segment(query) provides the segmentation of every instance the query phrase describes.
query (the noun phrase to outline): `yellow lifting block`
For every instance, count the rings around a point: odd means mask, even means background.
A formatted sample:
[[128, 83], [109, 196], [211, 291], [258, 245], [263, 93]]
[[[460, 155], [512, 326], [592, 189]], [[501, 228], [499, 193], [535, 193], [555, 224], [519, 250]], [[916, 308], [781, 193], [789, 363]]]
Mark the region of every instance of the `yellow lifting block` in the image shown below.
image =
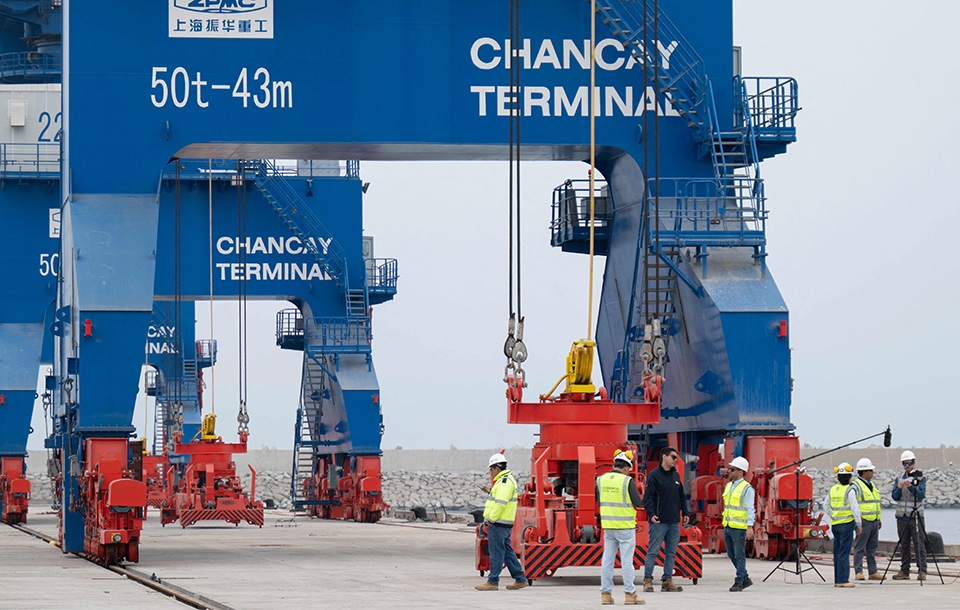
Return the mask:
[[567, 393], [595, 393], [596, 389], [592, 382], [591, 376], [594, 357], [595, 341], [582, 339], [574, 342], [567, 358]]
[[216, 415], [211, 413], [212, 414], [207, 414], [203, 417], [201, 431], [203, 440], [216, 440], [217, 436], [215, 430]]

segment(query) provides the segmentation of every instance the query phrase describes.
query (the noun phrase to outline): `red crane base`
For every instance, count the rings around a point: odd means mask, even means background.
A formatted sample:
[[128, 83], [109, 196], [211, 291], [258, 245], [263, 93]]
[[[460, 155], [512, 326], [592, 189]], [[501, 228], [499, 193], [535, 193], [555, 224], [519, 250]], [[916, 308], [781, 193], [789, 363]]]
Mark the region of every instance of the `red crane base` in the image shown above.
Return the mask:
[[330, 473], [334, 466], [329, 458], [319, 458], [317, 473], [313, 481], [306, 480], [304, 484], [313, 485], [315, 498], [330, 503], [309, 506], [309, 514], [318, 518], [350, 520], [369, 523], [376, 523], [390, 506], [383, 501], [380, 456], [358, 456], [347, 460], [343, 467], [343, 473], [331, 489]]
[[83, 474], [78, 478], [78, 499], [81, 504], [85, 526], [84, 550], [91, 558], [105, 565], [113, 565], [125, 560], [136, 563], [139, 559], [139, 540], [146, 503], [146, 487], [144, 483], [133, 478], [133, 474], [128, 465], [128, 440], [124, 438], [86, 438], [84, 442]]
[[22, 477], [24, 461], [22, 457], [5, 457], [0, 459], [0, 505], [2, 509], [0, 513], [0, 521], [10, 524], [26, 523], [31, 486], [29, 481]]
[[252, 474], [252, 485], [250, 495], [246, 494], [236, 471], [236, 465], [232, 460], [233, 454], [246, 452], [246, 435], [241, 435], [241, 443], [233, 444], [224, 443], [220, 438], [176, 445], [174, 453], [191, 455], [191, 460], [179, 482], [174, 487], [172, 471], [168, 476], [167, 488], [173, 490], [161, 506], [161, 525], [179, 521], [181, 526], [185, 528], [201, 520], [225, 521], [238, 525], [242, 520], [262, 528], [264, 521], [263, 503], [255, 501], [256, 473], [252, 466], [248, 466]]

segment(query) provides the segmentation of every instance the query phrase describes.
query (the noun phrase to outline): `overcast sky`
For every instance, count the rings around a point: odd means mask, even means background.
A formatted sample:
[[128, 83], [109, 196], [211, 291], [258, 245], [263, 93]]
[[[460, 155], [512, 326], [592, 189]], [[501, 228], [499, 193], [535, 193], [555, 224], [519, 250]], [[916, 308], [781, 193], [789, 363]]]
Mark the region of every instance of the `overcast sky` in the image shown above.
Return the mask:
[[[955, 42], [960, 2], [736, 0], [734, 42], [742, 47], [744, 76], [795, 76], [799, 82], [798, 140], [785, 154], [761, 165], [768, 198], [768, 263], [791, 312], [793, 394], [792, 419], [803, 442], [833, 446], [894, 426], [894, 445], [933, 446], [959, 444], [958, 396], [952, 382], [958, 368], [960, 284], [954, 265], [960, 202], [956, 172], [959, 136], [960, 65]], [[535, 427], [507, 425], [501, 347], [506, 333], [507, 171], [505, 163], [362, 163], [362, 178], [372, 183], [365, 200], [366, 234], [375, 236], [377, 257], [398, 257], [401, 277], [396, 301], [374, 308], [374, 357], [380, 382], [385, 425], [384, 448], [478, 448], [534, 444]], [[569, 344], [586, 333], [587, 259], [549, 247], [550, 191], [566, 178], [586, 178], [585, 164], [532, 162], [523, 165], [523, 312], [527, 319], [529, 399], [548, 390], [562, 373]], [[275, 312], [286, 305], [271, 302], [250, 305], [250, 444], [291, 448], [299, 385], [300, 353], [279, 351], [273, 340]], [[216, 405], [222, 434], [235, 439], [237, 363], [234, 332], [216, 333], [220, 345]], [[236, 305], [216, 308], [215, 328], [236, 329]], [[198, 339], [209, 335], [209, 314], [198, 305]], [[135, 423], [143, 426], [143, 397], [139, 398]], [[42, 447], [42, 434], [34, 433], [29, 446]], [[43, 419], [34, 417], [34, 428], [43, 431]]]

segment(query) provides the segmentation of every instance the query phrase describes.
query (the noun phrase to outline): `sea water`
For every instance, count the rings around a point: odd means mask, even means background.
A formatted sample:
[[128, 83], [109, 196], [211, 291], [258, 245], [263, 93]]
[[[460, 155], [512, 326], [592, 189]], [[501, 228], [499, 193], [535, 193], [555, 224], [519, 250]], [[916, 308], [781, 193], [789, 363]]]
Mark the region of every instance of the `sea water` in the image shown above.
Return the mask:
[[[945, 508], [933, 509], [927, 508], [924, 512], [927, 532], [937, 532], [942, 536], [944, 544], [960, 544], [960, 509], [954, 508]], [[879, 533], [880, 540], [897, 540], [897, 532], [895, 516], [895, 509], [891, 508], [881, 510], [882, 527]]]

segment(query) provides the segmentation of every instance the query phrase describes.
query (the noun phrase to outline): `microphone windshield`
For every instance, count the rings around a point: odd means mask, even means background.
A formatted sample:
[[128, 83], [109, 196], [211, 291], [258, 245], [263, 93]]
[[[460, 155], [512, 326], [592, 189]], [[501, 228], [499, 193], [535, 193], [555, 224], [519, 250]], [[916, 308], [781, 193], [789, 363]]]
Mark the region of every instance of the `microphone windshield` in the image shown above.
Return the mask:
[[892, 441], [892, 433], [889, 424], [884, 434], [884, 438], [883, 445], [886, 448], [890, 448]]

